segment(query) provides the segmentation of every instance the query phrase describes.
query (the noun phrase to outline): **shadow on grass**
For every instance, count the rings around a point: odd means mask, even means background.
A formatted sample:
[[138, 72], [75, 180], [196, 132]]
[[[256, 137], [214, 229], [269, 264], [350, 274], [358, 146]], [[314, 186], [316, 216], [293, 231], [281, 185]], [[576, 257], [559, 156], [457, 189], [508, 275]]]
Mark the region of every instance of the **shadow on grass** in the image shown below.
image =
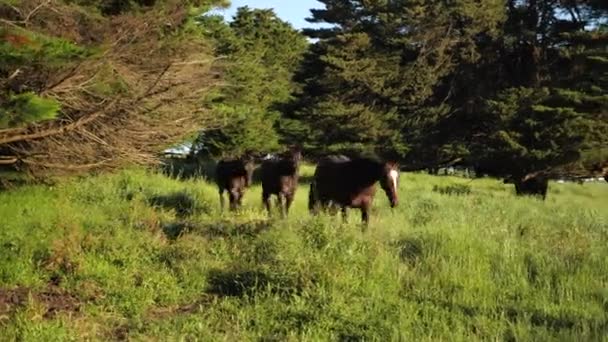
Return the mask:
[[227, 221], [220, 221], [212, 223], [196, 223], [184, 221], [180, 221], [163, 224], [162, 229], [167, 238], [171, 240], [175, 240], [186, 233], [194, 233], [209, 238], [221, 238], [242, 237], [253, 238], [272, 228], [272, 223], [267, 220], [257, 220], [242, 223], [238, 223]]
[[179, 218], [184, 218], [199, 212], [210, 213], [211, 209], [209, 206], [204, 203], [200, 203], [190, 195], [184, 192], [177, 192], [164, 195], [156, 195], [149, 198], [148, 203], [152, 206], [169, 210], [175, 210], [176, 214]]
[[201, 234], [207, 237], [212, 238], [222, 237], [226, 238], [233, 237], [255, 237], [264, 232], [272, 228], [272, 222], [268, 220], [254, 220], [251, 221], [239, 223], [228, 221], [220, 221], [203, 225], [200, 226]]
[[423, 258], [424, 250], [424, 240], [417, 238], [405, 238], [394, 243], [393, 245], [398, 249], [401, 260], [405, 262], [411, 266], [417, 265], [419, 261]]
[[296, 277], [278, 272], [256, 270], [238, 269], [226, 270], [214, 269], [209, 272], [208, 277], [208, 287], [206, 292], [209, 294], [226, 297], [235, 297], [252, 296], [259, 292], [263, 292], [267, 291], [273, 294], [278, 294], [282, 296], [287, 296], [301, 292], [302, 286], [298, 281]]
[[585, 326], [599, 333], [608, 330], [608, 321], [604, 318], [591, 319], [573, 314], [556, 314], [548, 313], [538, 309], [515, 307], [510, 305], [498, 306], [492, 309], [452, 302], [444, 299], [426, 298], [414, 295], [407, 295], [406, 298], [421, 304], [429, 304], [456, 313], [460, 313], [469, 317], [505, 317], [508, 321], [513, 323], [529, 321], [533, 326], [546, 328], [552, 331], [574, 330], [578, 327]]
[[170, 240], [175, 240], [182, 236], [182, 235], [197, 229], [197, 225], [187, 222], [173, 222], [162, 225], [162, 230], [166, 237]]

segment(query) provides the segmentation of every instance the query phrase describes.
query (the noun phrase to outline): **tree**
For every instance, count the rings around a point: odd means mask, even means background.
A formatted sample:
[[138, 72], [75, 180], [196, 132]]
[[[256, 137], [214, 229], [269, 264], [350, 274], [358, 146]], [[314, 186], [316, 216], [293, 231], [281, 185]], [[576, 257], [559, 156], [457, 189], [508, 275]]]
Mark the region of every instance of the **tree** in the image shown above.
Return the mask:
[[238, 156], [247, 151], [256, 152], [271, 151], [280, 147], [275, 125], [281, 114], [275, 109], [278, 104], [288, 101], [294, 88], [291, 76], [297, 67], [308, 44], [305, 38], [288, 23], [279, 19], [272, 10], [241, 7], [237, 11], [233, 21], [228, 24], [224, 23], [219, 17], [209, 16], [202, 19], [201, 23], [208, 28], [208, 35], [214, 39], [216, 47], [216, 55], [223, 59], [218, 66], [224, 73], [224, 85], [207, 96], [207, 102], [213, 113], [224, 120], [225, 124], [222, 128], [203, 131], [194, 143], [194, 150], [207, 155], [218, 156]]
[[302, 85], [302, 91], [297, 94], [297, 99], [285, 109], [287, 119], [282, 131], [287, 141], [305, 141], [310, 152], [355, 150], [402, 156], [421, 139], [421, 132], [448, 112], [440, 99], [436, 90], [461, 61], [474, 62], [479, 59], [475, 43], [478, 36], [495, 34], [499, 23], [503, 20], [504, 9], [501, 1], [485, 1], [481, 4], [476, 1], [463, 0], [454, 2], [403, 0], [349, 1], [323, 0], [324, 9], [312, 10], [311, 22], [332, 24], [331, 28], [311, 29], [304, 31], [312, 38], [320, 40], [311, 47], [297, 79]]
[[516, 185], [533, 178], [545, 179], [566, 175], [587, 175], [593, 172], [599, 173], [608, 160], [608, 41], [608, 31], [601, 25], [608, 18], [606, 6], [600, 3], [577, 1], [562, 2], [529, 0], [521, 2], [509, 1], [509, 19], [506, 23], [504, 35], [498, 45], [501, 56], [495, 67], [503, 76], [495, 96], [486, 101], [474, 128], [471, 159], [478, 165], [494, 175], [513, 179]]
[[78, 171], [111, 168], [134, 163], [144, 164], [155, 163], [158, 152], [184, 139], [202, 127], [218, 124], [210, 114], [201, 107], [200, 100], [214, 82], [211, 71], [211, 56], [192, 14], [204, 12], [217, 5], [226, 5], [225, 1], [210, 0], [165, 2], [148, 0], [122, 2], [110, 0], [53, 1], [24, 0], [20, 1], [1, 1], [0, 6], [0, 138], [0, 163], [19, 170], [37, 173], [49, 171]]

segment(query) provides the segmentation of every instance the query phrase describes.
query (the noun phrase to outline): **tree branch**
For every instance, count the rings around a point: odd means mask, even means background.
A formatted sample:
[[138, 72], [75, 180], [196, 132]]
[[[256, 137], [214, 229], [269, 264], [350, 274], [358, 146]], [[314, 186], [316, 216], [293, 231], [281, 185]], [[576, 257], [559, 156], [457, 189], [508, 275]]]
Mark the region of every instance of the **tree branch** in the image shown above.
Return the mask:
[[0, 145], [16, 142], [30, 140], [38, 139], [64, 133], [64, 132], [73, 130], [81, 126], [91, 122], [104, 115], [107, 108], [113, 106], [116, 100], [105, 107], [87, 116], [85, 116], [72, 123], [59, 127], [35, 133], [27, 134], [23, 134], [0, 138]]
[[31, 161], [33, 160], [23, 159], [22, 161], [26, 164], [44, 167], [46, 168], [59, 169], [75, 171], [81, 170], [85, 170], [94, 168], [99, 167], [111, 161], [111, 159], [108, 159], [95, 163], [80, 165], [70, 165], [62, 164], [46, 163]]

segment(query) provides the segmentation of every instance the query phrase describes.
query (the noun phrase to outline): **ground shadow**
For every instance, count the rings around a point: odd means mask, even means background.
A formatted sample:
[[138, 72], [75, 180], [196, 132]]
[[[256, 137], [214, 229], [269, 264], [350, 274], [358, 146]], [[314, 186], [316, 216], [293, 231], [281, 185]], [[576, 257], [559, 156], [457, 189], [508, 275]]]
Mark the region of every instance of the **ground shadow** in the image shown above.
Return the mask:
[[149, 198], [148, 203], [154, 207], [170, 210], [175, 210], [177, 216], [181, 218], [190, 216], [203, 209], [192, 196], [184, 192], [175, 192], [164, 195], [156, 195]]
[[162, 225], [162, 229], [167, 238], [171, 240], [175, 240], [185, 234], [190, 233], [195, 233], [210, 239], [219, 238], [226, 238], [239, 237], [254, 238], [266, 231], [272, 228], [272, 222], [268, 220], [260, 220], [238, 223], [226, 220], [210, 223], [196, 223], [184, 221], [171, 222]]
[[203, 235], [210, 238], [224, 237], [222, 238], [237, 237], [255, 237], [264, 232], [272, 228], [272, 222], [268, 220], [257, 220], [239, 223], [229, 221], [225, 220], [200, 226], [202, 236]]
[[275, 272], [256, 270], [250, 270], [237, 268], [229, 270], [214, 269], [210, 271], [208, 275], [208, 285], [206, 293], [224, 297], [238, 297], [251, 296], [261, 291], [268, 291], [269, 293], [283, 295], [287, 296], [301, 292], [302, 286], [298, 283], [296, 279], [285, 274]]

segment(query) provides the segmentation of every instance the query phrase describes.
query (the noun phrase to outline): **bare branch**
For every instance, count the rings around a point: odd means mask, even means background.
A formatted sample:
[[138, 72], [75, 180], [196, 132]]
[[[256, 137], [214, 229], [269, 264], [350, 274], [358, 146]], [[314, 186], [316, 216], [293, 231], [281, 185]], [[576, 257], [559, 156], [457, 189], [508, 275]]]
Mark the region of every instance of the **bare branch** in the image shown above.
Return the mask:
[[13, 156], [0, 156], [0, 165], [11, 165], [17, 163], [19, 159], [17, 157]]
[[[59, 134], [75, 129], [79, 127], [95, 120], [101, 116], [105, 114], [105, 108], [93, 113], [87, 116], [81, 118], [76, 121], [64, 126], [58, 127], [35, 133], [27, 134], [16, 135], [0, 138], [0, 145], [21, 141], [31, 140], [38, 139], [50, 136]], [[108, 105], [112, 106], [113, 104]]]
[[43, 7], [48, 5], [49, 3], [50, 5], [51, 0], [48, 0], [41, 3], [37, 6], [31, 11], [28, 14], [23, 21], [23, 23], [27, 25], [27, 24], [31, 18], [32, 17]]
[[110, 159], [104, 160], [96, 163], [81, 165], [70, 165], [58, 164], [38, 162], [32, 160], [24, 159], [22, 161], [27, 164], [44, 167], [46, 168], [57, 169], [69, 170], [74, 171], [78, 170], [79, 171], [92, 169], [100, 167], [106, 164], [111, 161]]

